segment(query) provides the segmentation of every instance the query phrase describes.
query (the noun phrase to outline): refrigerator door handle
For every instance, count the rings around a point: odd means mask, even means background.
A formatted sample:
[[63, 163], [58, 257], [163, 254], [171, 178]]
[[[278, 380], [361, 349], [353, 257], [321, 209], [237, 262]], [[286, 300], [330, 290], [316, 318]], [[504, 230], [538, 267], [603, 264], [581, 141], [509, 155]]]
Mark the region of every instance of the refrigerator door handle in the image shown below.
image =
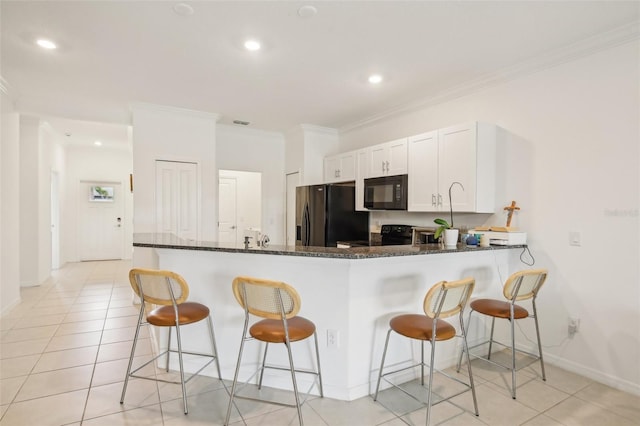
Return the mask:
[[309, 207], [306, 203], [303, 210], [302, 227], [302, 246], [309, 246], [310, 238], [310, 228]]

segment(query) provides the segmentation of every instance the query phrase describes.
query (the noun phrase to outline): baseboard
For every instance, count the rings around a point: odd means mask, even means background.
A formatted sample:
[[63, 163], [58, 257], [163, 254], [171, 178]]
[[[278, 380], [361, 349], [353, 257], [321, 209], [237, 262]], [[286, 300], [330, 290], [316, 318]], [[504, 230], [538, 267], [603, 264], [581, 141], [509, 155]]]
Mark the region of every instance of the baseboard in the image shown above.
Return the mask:
[[0, 316], [3, 316], [8, 313], [21, 302], [21, 298], [20, 296], [10, 303], [0, 311]]
[[636, 395], [640, 396], [640, 384], [634, 383], [624, 379], [610, 375], [594, 369], [551, 354], [544, 354], [543, 352], [545, 362], [568, 371], [575, 373], [616, 389]]

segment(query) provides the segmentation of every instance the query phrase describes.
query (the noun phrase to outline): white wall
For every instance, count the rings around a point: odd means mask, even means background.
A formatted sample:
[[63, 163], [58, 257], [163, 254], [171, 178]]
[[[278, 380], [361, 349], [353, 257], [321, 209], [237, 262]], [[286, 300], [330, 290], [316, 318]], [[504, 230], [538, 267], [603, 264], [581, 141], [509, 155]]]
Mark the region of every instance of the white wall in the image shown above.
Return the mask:
[[229, 170], [259, 172], [262, 176], [262, 216], [261, 229], [263, 234], [267, 234], [273, 244], [284, 244], [285, 238], [285, 173], [285, 141], [281, 133], [263, 131], [227, 125], [217, 125], [216, 148], [217, 167], [221, 170]]
[[129, 150], [101, 147], [72, 146], [66, 146], [66, 166], [64, 171], [65, 193], [61, 198], [61, 261], [77, 262], [80, 258], [79, 249], [82, 245], [79, 240], [82, 236], [78, 235], [80, 188], [80, 181], [120, 182], [124, 198], [124, 247], [123, 256], [126, 260], [132, 257], [133, 211], [133, 195], [129, 189], [129, 175], [132, 171], [132, 155]]
[[[52, 267], [51, 201], [51, 171], [58, 172], [61, 181], [64, 181], [65, 171], [65, 155], [64, 150], [59, 140], [61, 138], [45, 123], [41, 123], [40, 128], [38, 194], [38, 270], [39, 272], [38, 283], [44, 282], [50, 275]], [[60, 185], [60, 192], [64, 197], [64, 185]], [[63, 263], [64, 255], [61, 251], [61, 263]], [[64, 234], [65, 229], [60, 229], [62, 237]]]
[[340, 147], [339, 142], [339, 135], [336, 129], [329, 128], [307, 124], [301, 124], [300, 126], [290, 130], [286, 135], [286, 173], [301, 172], [301, 178], [300, 180], [302, 185], [309, 185], [324, 183], [324, 173], [323, 158], [329, 155], [338, 153]]
[[199, 182], [199, 212], [198, 239], [212, 241], [217, 240], [217, 206], [218, 180], [216, 162], [216, 125], [218, 115], [161, 106], [140, 104], [132, 107], [133, 141], [134, 207], [134, 233], [155, 232], [155, 161], [160, 160], [193, 162], [198, 164]]
[[20, 280], [22, 286], [33, 286], [39, 284], [38, 271], [38, 245], [39, 241], [38, 234], [38, 200], [39, 152], [39, 118], [20, 115], [19, 166], [20, 198], [19, 206], [20, 218], [19, 224], [20, 230]]
[[0, 314], [8, 311], [20, 301], [20, 284], [19, 249], [20, 245], [19, 222], [20, 179], [19, 166], [19, 115], [13, 111], [11, 99], [0, 90], [1, 113], [0, 120], [0, 245]]
[[36, 117], [21, 115], [19, 119], [19, 180], [20, 184], [19, 217], [20, 243], [19, 252], [20, 274], [20, 282], [22, 286], [33, 286], [42, 284], [51, 274], [51, 171], [64, 171], [64, 153], [57, 137], [48, 125]]
[[[536, 266], [550, 268], [550, 277], [539, 297], [539, 311], [545, 355], [548, 361], [614, 386], [640, 394], [640, 346], [639, 199], [640, 193], [639, 162], [639, 74], [639, 43], [635, 41], [568, 62], [438, 105], [422, 109], [341, 134], [341, 152], [458, 123], [477, 120], [495, 123], [503, 128], [507, 146], [499, 158], [510, 182], [499, 182], [505, 207], [513, 198], [523, 208], [516, 216], [516, 225], [528, 232], [530, 248], [536, 260]], [[580, 331], [572, 338], [567, 337], [568, 316], [581, 318]], [[580, 247], [569, 246], [570, 231], [580, 232], [583, 240]]]

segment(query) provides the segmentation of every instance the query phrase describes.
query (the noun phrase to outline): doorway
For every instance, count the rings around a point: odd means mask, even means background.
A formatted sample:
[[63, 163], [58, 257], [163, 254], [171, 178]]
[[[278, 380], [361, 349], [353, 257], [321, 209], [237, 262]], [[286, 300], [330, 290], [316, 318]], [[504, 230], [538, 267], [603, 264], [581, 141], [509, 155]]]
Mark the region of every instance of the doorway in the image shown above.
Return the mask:
[[254, 237], [257, 232], [262, 232], [262, 190], [261, 186], [262, 174], [258, 172], [219, 170], [218, 239], [219, 243], [242, 244], [245, 234]]
[[123, 259], [124, 228], [124, 203], [121, 182], [99, 182], [81, 181], [79, 195], [79, 230], [78, 234], [80, 261]]

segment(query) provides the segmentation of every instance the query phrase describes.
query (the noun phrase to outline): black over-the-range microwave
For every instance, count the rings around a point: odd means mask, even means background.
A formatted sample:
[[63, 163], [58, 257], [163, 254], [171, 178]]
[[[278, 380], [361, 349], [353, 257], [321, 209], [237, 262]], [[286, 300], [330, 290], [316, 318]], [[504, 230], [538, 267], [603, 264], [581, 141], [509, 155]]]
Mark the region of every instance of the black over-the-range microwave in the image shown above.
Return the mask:
[[364, 179], [364, 207], [371, 210], [407, 210], [408, 175], [405, 174], [401, 175], [387, 176]]

